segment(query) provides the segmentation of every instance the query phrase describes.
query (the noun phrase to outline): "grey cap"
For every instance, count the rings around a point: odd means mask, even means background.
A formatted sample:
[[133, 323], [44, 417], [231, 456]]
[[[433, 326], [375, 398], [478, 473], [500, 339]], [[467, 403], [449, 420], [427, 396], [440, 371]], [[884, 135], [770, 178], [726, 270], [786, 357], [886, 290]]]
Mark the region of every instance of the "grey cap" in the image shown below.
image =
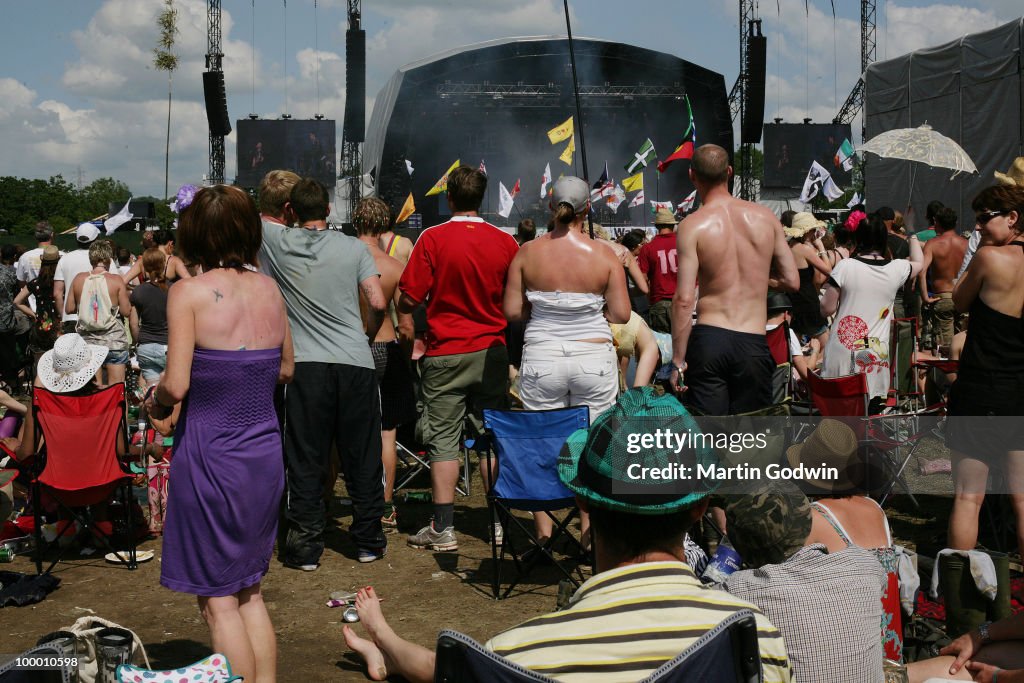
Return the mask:
[[590, 197], [590, 189], [585, 181], [577, 177], [571, 176], [563, 176], [556, 181], [553, 187], [551, 204], [553, 208], [557, 208], [560, 203], [568, 203], [577, 214], [585, 209]]

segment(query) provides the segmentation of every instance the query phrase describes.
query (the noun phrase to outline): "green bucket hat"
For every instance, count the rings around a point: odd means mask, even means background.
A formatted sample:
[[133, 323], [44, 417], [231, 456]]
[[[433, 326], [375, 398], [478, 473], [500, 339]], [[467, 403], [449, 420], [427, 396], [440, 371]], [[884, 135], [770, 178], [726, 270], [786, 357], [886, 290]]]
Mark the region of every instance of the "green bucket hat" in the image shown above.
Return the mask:
[[[643, 515], [664, 515], [691, 507], [712, 493], [717, 483], [696, 477], [696, 465], [707, 466], [718, 461], [714, 450], [708, 447], [690, 448], [667, 443], [651, 444], [657, 433], [701, 434], [698, 424], [674, 396], [659, 393], [654, 387], [643, 387], [624, 392], [615, 404], [596, 419], [589, 429], [580, 429], [570, 435], [559, 456], [558, 468], [561, 481], [572, 491], [595, 506], [610, 510]], [[689, 468], [689, 478], [660, 476], [680, 472], [680, 467]], [[646, 435], [649, 442], [641, 442]]]

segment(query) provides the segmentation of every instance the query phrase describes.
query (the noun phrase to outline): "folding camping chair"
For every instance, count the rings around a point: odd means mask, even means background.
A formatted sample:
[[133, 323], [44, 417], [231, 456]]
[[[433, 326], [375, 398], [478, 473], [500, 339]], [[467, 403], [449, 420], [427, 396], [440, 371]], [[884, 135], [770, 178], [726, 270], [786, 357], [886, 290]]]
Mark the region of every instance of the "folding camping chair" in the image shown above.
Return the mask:
[[[555, 542], [564, 536], [582, 553], [582, 544], [569, 532], [568, 525], [578, 514], [574, 494], [559, 480], [557, 464], [559, 454], [568, 436], [578, 429], [589, 427], [589, 410], [585, 405], [567, 408], [542, 411], [514, 411], [484, 410], [484, 427], [492, 438], [497, 470], [497, 475], [487, 497], [492, 523], [500, 523], [505, 530], [503, 541], [499, 549], [493, 533], [491, 542], [494, 567], [491, 589], [496, 600], [506, 598], [516, 585], [544, 558], [556, 567], [577, 587], [582, 576], [577, 565], [574, 573], [555, 561], [552, 552]], [[542, 543], [535, 537], [531, 522], [525, 522], [512, 514], [513, 510], [528, 511], [534, 514], [547, 514], [552, 520], [554, 525], [551, 537]], [[516, 574], [504, 593], [500, 595], [501, 569], [506, 553], [510, 555], [516, 568]], [[525, 552], [519, 552], [516, 546], [518, 535], [525, 535], [533, 555], [524, 559]], [[566, 511], [561, 517], [558, 511]], [[512, 533], [517, 527], [520, 533]]]
[[[33, 647], [21, 653], [9, 661], [0, 663], [0, 683], [72, 683], [72, 679], [77, 681], [77, 667], [71, 666], [67, 661], [66, 655], [53, 643], [45, 643]], [[32, 658], [49, 659], [55, 664], [44, 669], [31, 669], [24, 666], [19, 661]]]
[[772, 376], [772, 404], [782, 404], [790, 401], [792, 397], [792, 360], [790, 355], [789, 338], [789, 327], [787, 323], [783, 322], [771, 330], [766, 331], [766, 340], [772, 359], [776, 366]]
[[822, 378], [817, 372], [809, 372], [807, 382], [813, 405], [823, 417], [858, 418], [857, 422], [852, 425], [867, 459], [875, 455], [881, 457], [889, 469], [891, 478], [879, 495], [879, 502], [882, 506], [898, 483], [916, 507], [917, 502], [903, 478], [903, 472], [919, 445], [924, 432], [904, 429], [905, 421], [916, 414], [888, 413], [872, 416], [868, 414], [869, 398], [866, 376], [860, 373], [834, 378]]
[[[729, 616], [702, 636], [679, 655], [667, 662], [643, 679], [640, 683], [681, 683], [685, 681], [700, 681], [704, 683], [758, 683], [763, 680], [755, 620], [752, 610], [742, 610]], [[440, 683], [553, 683], [552, 679], [514, 663], [485, 648], [469, 637], [453, 630], [443, 630], [439, 635], [436, 650], [434, 681]]]
[[[33, 414], [35, 418], [37, 452], [31, 479], [36, 544], [35, 559], [37, 573], [42, 574], [44, 495], [72, 516], [81, 526], [78, 536], [90, 532], [103, 545], [115, 552], [115, 557], [130, 569], [137, 568], [133, 518], [132, 476], [122, 465], [117, 453], [127, 447], [127, 433], [124, 383], [119, 383], [89, 395], [67, 395], [52, 392], [37, 386], [33, 394]], [[128, 547], [127, 559], [116, 551], [105, 533], [96, 527], [90, 507], [108, 501], [114, 493], [119, 494], [124, 517], [124, 533]], [[46, 568], [48, 574], [60, 559], [60, 555]]]

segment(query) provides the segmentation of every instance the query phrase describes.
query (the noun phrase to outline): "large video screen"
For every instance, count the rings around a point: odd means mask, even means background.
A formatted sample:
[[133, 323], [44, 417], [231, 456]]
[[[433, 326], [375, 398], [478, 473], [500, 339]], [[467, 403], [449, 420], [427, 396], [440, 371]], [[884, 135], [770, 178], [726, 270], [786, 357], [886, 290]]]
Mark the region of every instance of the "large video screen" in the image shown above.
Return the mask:
[[852, 174], [834, 163], [834, 159], [844, 140], [851, 140], [851, 126], [847, 124], [801, 124], [764, 124], [763, 148], [764, 152], [764, 167], [763, 186], [767, 188], [801, 188], [813, 161], [817, 161], [830, 172], [834, 181], [841, 187], [848, 187]]
[[304, 177], [311, 176], [330, 187], [337, 181], [335, 120], [276, 120], [244, 119], [236, 121], [238, 171], [235, 184], [247, 188], [256, 188], [266, 173], [276, 169], [290, 170]]

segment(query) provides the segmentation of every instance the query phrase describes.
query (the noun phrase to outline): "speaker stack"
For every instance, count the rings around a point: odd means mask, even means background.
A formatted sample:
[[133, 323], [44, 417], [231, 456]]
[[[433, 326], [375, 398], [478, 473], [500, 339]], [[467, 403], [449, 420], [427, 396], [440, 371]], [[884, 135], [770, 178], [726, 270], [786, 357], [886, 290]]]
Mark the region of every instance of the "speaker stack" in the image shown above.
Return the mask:
[[756, 35], [752, 24], [751, 30], [747, 37], [746, 68], [747, 79], [746, 88], [746, 98], [741, 125], [741, 144], [757, 144], [761, 141], [764, 116], [765, 98], [767, 38], [760, 34], [758, 21]]
[[224, 76], [223, 72], [215, 71], [208, 71], [203, 73], [203, 83], [205, 103], [210, 134], [216, 136], [228, 136], [232, 130], [227, 108]]

